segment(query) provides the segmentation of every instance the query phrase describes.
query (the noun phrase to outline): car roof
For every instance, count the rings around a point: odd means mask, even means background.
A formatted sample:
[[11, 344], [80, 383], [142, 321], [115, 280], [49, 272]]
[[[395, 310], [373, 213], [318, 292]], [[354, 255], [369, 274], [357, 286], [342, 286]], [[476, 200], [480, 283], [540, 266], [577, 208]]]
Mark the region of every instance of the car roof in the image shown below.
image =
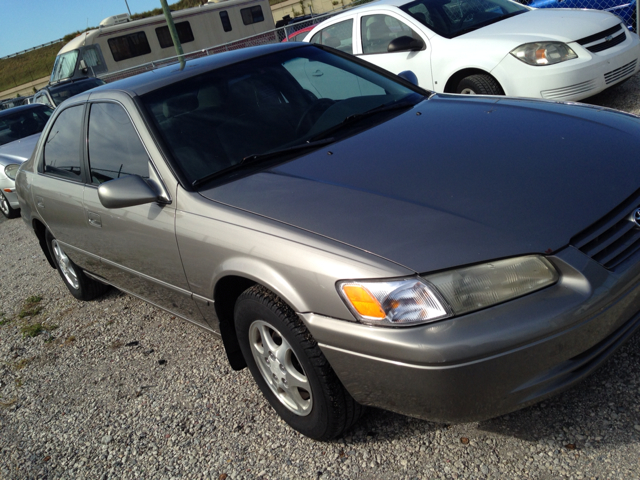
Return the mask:
[[77, 101], [86, 101], [91, 95], [116, 90], [125, 92], [132, 96], [139, 96], [179, 81], [213, 70], [237, 63], [261, 57], [272, 53], [299, 48], [317, 48], [316, 46], [299, 42], [288, 42], [244, 48], [189, 60], [185, 61], [185, 67], [181, 68], [178, 63], [156, 69], [94, 88], [73, 97]]
[[99, 81], [100, 79], [93, 77], [82, 77], [84, 78], [72, 79], [66, 79], [54, 84], [49, 84], [41, 89], [44, 90], [54, 91], [59, 89], [63, 89], [63, 87], [74, 84], [79, 84], [83, 83]]
[[46, 106], [41, 104], [28, 104], [26, 105], [22, 105], [3, 110], [0, 110], [0, 117], [11, 115], [22, 111], [41, 108], [50, 108]]

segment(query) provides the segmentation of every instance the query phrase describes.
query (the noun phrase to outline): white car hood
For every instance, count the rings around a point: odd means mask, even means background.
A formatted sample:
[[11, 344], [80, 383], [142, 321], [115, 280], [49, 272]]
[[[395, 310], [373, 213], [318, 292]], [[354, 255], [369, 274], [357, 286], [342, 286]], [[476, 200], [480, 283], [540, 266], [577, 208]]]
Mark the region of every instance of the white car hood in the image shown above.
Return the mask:
[[0, 146], [0, 165], [5, 166], [14, 163], [21, 163], [25, 161], [30, 157], [34, 150], [41, 133], [38, 133]]
[[457, 37], [453, 40], [480, 40], [487, 41], [496, 40], [499, 36], [502, 41], [512, 41], [515, 47], [523, 43], [544, 40], [554, 40], [569, 43], [600, 32], [621, 23], [621, 19], [607, 12], [592, 10], [564, 9], [539, 9], [521, 14]]

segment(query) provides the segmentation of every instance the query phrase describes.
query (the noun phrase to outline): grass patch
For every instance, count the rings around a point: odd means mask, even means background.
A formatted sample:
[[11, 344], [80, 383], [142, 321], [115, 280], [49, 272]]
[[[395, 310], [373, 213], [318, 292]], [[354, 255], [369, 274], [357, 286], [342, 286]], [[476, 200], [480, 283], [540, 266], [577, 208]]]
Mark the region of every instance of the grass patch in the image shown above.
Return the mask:
[[64, 44], [63, 41], [55, 44], [14, 57], [0, 60], [0, 91], [7, 90], [41, 78], [50, 75], [57, 54]]
[[28, 297], [25, 302], [22, 309], [18, 314], [19, 318], [32, 317], [39, 314], [44, 308], [39, 304], [43, 297], [37, 295]]
[[44, 329], [43, 325], [40, 323], [34, 323], [36, 324], [28, 325], [21, 327], [21, 331], [23, 335], [23, 337], [35, 337], [41, 333]]
[[76, 340], [75, 336], [70, 336], [66, 338], [64, 342], [64, 345], [68, 345], [76, 341]]
[[0, 312], [0, 326], [2, 326], [9, 323], [12, 320], [9, 318], [5, 318], [4, 313], [5, 312]]

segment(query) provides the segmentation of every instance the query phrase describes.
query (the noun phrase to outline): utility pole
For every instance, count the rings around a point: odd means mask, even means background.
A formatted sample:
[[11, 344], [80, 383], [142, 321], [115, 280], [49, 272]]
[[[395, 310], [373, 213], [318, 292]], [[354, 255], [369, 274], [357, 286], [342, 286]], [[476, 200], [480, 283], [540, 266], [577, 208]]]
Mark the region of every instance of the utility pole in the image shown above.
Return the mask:
[[166, 19], [170, 34], [176, 50], [180, 63], [182, 69], [185, 65], [184, 54], [174, 22], [166, 0], [160, 0], [164, 14]]

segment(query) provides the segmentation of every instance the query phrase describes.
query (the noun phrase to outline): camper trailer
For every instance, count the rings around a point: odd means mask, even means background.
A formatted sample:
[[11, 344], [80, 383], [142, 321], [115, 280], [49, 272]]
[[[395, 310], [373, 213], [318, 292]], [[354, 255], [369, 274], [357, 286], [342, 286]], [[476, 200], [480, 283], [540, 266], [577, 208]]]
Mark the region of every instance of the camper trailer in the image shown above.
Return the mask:
[[[175, 56], [176, 53], [164, 15], [157, 16], [131, 21], [128, 14], [121, 14], [106, 18], [100, 24], [99, 28], [82, 33], [63, 47], [57, 55], [50, 80], [51, 84], [66, 79], [90, 76], [98, 77], [144, 64]], [[272, 30], [275, 28], [268, 0], [229, 0], [216, 2], [210, 1], [201, 6], [172, 12], [173, 19], [184, 53], [186, 54]]]

